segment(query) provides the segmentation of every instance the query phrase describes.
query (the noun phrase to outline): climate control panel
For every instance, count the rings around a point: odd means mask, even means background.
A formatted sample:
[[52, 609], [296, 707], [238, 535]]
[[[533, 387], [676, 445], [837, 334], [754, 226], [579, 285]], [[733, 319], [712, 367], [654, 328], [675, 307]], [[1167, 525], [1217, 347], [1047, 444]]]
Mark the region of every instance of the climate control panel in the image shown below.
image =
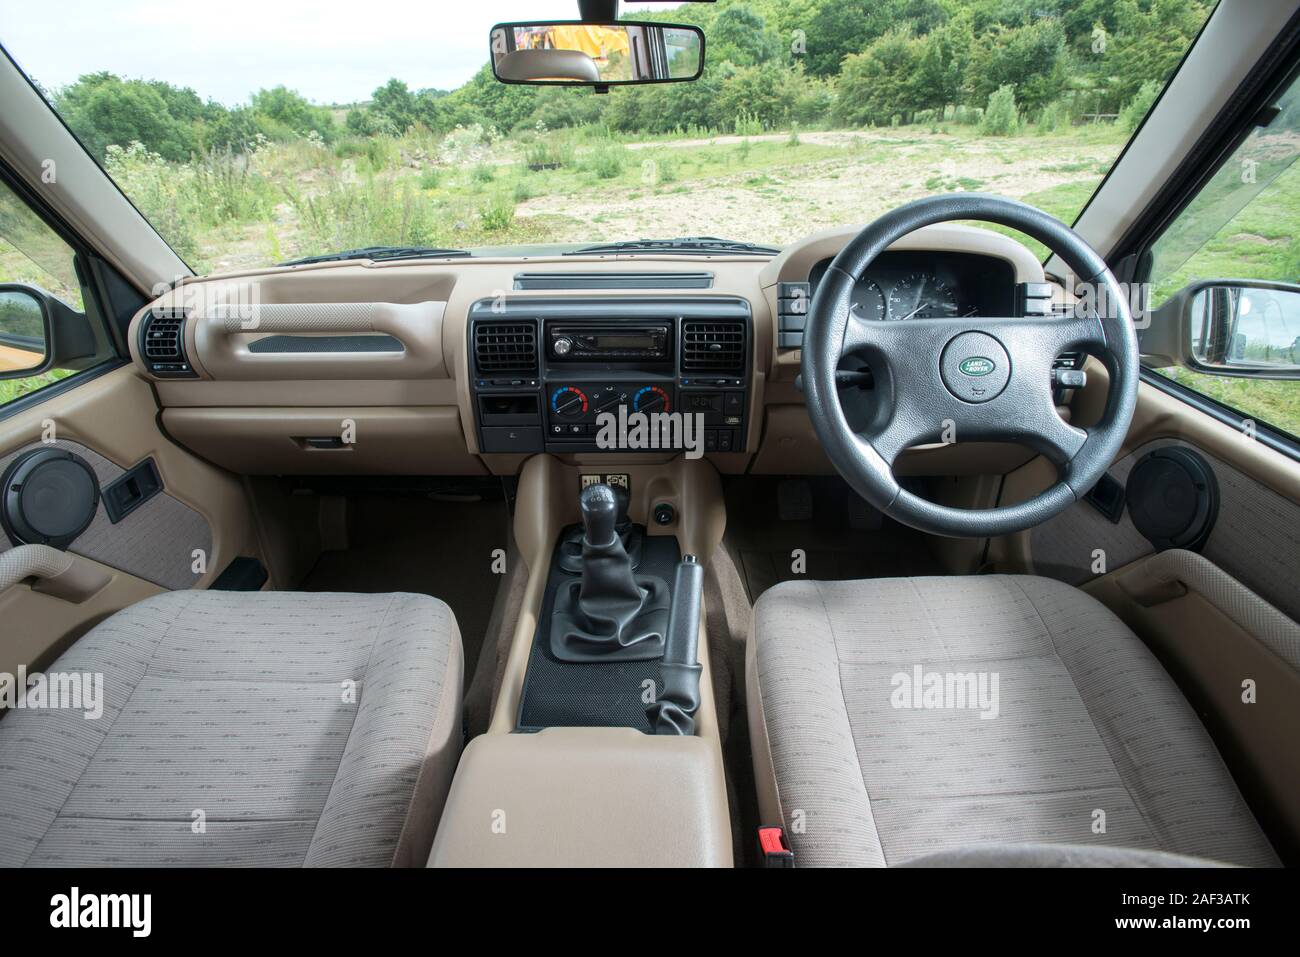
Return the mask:
[[594, 441], [603, 414], [613, 415], [615, 421], [628, 422], [631, 414], [671, 413], [676, 405], [673, 382], [669, 379], [660, 382], [591, 380], [546, 382], [546, 433], [551, 441]]

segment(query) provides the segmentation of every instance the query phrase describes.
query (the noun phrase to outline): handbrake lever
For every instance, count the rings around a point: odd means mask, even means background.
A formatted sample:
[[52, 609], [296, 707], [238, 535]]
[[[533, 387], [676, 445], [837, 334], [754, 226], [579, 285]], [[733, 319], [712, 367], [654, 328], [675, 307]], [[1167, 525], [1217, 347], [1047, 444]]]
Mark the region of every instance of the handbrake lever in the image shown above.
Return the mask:
[[655, 702], [646, 709], [657, 734], [694, 735], [695, 727], [694, 716], [700, 705], [699, 685], [703, 668], [698, 662], [698, 639], [702, 598], [703, 569], [694, 556], [688, 553], [677, 566], [661, 667], [663, 687]]

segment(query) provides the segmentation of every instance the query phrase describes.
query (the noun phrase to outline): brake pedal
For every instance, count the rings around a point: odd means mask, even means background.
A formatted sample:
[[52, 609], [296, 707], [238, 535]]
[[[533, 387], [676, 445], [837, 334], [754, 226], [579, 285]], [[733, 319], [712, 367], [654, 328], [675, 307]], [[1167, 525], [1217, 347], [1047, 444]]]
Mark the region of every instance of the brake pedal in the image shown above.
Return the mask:
[[785, 479], [778, 482], [778, 518], [783, 521], [810, 521], [813, 514], [813, 503], [811, 485], [806, 479]]
[[879, 531], [883, 524], [883, 513], [852, 492], [847, 497], [848, 520], [850, 528], [857, 531]]

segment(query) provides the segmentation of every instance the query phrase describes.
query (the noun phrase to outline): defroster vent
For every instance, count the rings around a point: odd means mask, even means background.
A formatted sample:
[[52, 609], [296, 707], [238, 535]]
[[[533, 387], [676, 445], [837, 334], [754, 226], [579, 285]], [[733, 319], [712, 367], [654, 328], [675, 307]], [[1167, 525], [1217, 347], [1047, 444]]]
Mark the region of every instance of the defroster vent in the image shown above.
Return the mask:
[[512, 374], [528, 376], [534, 375], [538, 372], [537, 328], [535, 322], [503, 321], [479, 321], [475, 327], [474, 349], [476, 369], [479, 375]]
[[714, 371], [743, 373], [746, 365], [745, 356], [746, 327], [743, 321], [687, 321], [683, 323], [682, 340], [682, 372]]

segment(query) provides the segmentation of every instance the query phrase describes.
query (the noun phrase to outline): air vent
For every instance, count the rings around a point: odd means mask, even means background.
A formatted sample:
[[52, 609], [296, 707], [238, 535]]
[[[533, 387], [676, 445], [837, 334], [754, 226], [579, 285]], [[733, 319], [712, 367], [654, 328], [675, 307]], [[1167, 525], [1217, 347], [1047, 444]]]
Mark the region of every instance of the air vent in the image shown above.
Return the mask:
[[683, 322], [682, 345], [682, 372], [714, 371], [743, 373], [745, 366], [745, 323], [738, 321], [717, 322], [697, 321]]
[[182, 311], [170, 311], [158, 310], [151, 313], [144, 323], [141, 332], [141, 353], [150, 372], [160, 376], [194, 376], [186, 355], [184, 340], [184, 326], [187, 315]]
[[592, 273], [586, 272], [521, 272], [514, 276], [514, 289], [519, 290], [585, 289], [703, 289], [712, 288], [714, 274], [707, 272]]
[[479, 375], [511, 374], [527, 376], [536, 375], [538, 367], [536, 322], [478, 322], [475, 327], [474, 353], [476, 369]]

